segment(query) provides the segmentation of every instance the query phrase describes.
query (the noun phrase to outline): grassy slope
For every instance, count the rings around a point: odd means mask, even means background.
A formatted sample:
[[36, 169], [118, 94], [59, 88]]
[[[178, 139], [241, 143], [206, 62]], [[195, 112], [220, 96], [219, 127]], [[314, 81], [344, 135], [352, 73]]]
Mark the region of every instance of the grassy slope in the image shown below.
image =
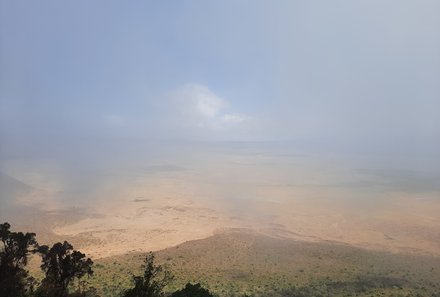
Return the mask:
[[[158, 263], [166, 264], [175, 276], [175, 281], [168, 287], [170, 291], [180, 287], [188, 281], [199, 282], [221, 296], [246, 293], [263, 293], [272, 292], [278, 296], [283, 288], [309, 286], [315, 286], [316, 290], [329, 293], [333, 296], [416, 296], [430, 296], [435, 292], [440, 292], [440, 258], [407, 254], [392, 254], [384, 252], [370, 251], [330, 242], [326, 243], [315, 243], [273, 238], [239, 230], [225, 234], [219, 234], [209, 238], [187, 242], [178, 246], [156, 252]], [[141, 273], [141, 266], [144, 255], [136, 253], [121, 256], [96, 260], [95, 276], [91, 281], [92, 285], [100, 289], [104, 296], [116, 296], [124, 288], [130, 285], [131, 275]]]

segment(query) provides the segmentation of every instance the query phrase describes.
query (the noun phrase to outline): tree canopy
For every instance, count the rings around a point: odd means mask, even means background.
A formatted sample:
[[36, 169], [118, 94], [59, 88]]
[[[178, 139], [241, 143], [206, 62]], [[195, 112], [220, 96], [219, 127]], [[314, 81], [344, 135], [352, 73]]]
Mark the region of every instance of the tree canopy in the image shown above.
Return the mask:
[[183, 289], [175, 291], [175, 292], [171, 294], [171, 297], [213, 297], [213, 296], [208, 289], [202, 287], [200, 283], [193, 284], [189, 283], [187, 283]]
[[47, 245], [41, 246], [38, 250], [42, 257], [42, 262], [41, 267], [46, 275], [39, 290], [51, 291], [51, 296], [62, 297], [68, 296], [68, 292], [69, 286], [73, 280], [81, 278], [86, 275], [91, 276], [93, 272], [92, 268], [93, 262], [90, 258], [86, 258], [85, 254], [82, 253], [73, 249], [73, 246], [66, 241], [63, 243], [55, 243], [50, 249]]
[[28, 261], [28, 256], [36, 251], [37, 243], [35, 239], [35, 233], [11, 232], [9, 223], [0, 224], [0, 240], [2, 245], [0, 249], [0, 296], [9, 297], [16, 297], [25, 296], [29, 290], [32, 290], [30, 279], [27, 272], [24, 268]]
[[145, 258], [144, 262], [145, 266], [144, 272], [143, 276], [133, 276], [134, 287], [129, 289], [124, 292], [123, 297], [158, 297], [163, 296], [163, 289], [173, 278], [170, 272], [161, 266], [154, 263], [154, 255], [151, 251]]

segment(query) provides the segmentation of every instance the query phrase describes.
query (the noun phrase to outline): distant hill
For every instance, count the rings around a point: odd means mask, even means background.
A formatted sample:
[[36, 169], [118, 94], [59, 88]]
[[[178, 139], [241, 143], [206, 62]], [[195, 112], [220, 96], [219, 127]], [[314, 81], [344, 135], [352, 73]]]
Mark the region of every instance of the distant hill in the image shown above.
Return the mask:
[[35, 189], [32, 186], [28, 185], [17, 179], [4, 173], [0, 172], [0, 203], [6, 203], [10, 204], [19, 196], [28, 194]]

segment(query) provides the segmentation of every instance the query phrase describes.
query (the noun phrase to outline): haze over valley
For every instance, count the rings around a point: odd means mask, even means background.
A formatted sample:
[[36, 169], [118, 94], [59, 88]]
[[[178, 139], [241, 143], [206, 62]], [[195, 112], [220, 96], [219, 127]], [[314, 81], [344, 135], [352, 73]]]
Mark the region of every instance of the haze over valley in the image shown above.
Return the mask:
[[[169, 269], [176, 276], [147, 297], [229, 296], [280, 297], [333, 296], [440, 296], [440, 33], [439, 2], [429, 0], [413, 1], [181, 1], [177, 3], [151, 2], [77, 1], [69, 3], [56, 1], [0, 1], [0, 283], [0, 295], [8, 297], [135, 297], [136, 285], [150, 284], [144, 277], [153, 266], [153, 250], [160, 272]], [[49, 256], [61, 247], [73, 254], [73, 250], [83, 253], [84, 270], [68, 281], [54, 283]], [[24, 256], [14, 260], [14, 243]], [[196, 289], [202, 296], [184, 291]], [[27, 244], [17, 243], [27, 237]]]
[[[12, 162], [10, 171], [13, 175], [2, 174], [2, 189], [11, 195], [7, 198], [17, 208], [16, 213], [9, 213], [6, 207], [2, 209], [2, 216], [19, 225], [31, 227], [47, 224], [46, 220], [40, 220], [41, 215], [51, 220], [48, 236], [70, 236], [85, 251], [96, 258], [121, 254], [133, 251], [159, 250], [191, 240], [204, 238], [229, 229], [244, 228], [279, 238], [292, 238], [310, 241], [335, 241], [372, 249], [439, 254], [440, 207], [438, 179], [439, 171], [416, 171], [414, 162], [424, 160], [408, 160], [396, 163], [394, 168], [384, 167], [378, 160], [372, 164], [371, 160], [355, 160], [334, 154], [294, 152], [287, 144], [269, 143], [208, 143], [197, 147], [189, 144], [162, 150], [145, 162], [88, 164], [82, 168], [40, 168], [34, 164], [24, 170]], [[29, 215], [19, 216], [20, 207], [27, 207]]]

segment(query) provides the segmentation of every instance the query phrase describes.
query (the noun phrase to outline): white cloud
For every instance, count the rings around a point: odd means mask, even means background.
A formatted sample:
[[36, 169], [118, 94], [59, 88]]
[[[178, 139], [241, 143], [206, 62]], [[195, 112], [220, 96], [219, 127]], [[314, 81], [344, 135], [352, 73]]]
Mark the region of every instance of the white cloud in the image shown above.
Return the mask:
[[247, 119], [247, 116], [243, 115], [235, 114], [225, 114], [221, 117], [221, 121], [225, 123], [232, 124], [236, 124], [241, 123]]
[[181, 116], [181, 125], [189, 125], [202, 130], [210, 130], [221, 131], [229, 130], [243, 126], [246, 122], [250, 120], [250, 117], [244, 114], [233, 112], [231, 104], [210, 90], [207, 86], [199, 84], [188, 84], [173, 93], [176, 100], [177, 113]]
[[222, 108], [223, 109], [227, 105], [225, 101], [221, 98], [216, 95], [212, 92], [206, 87], [201, 85], [189, 85], [188, 88], [190, 98], [193, 102], [197, 111], [203, 116], [212, 118], [216, 116]]

